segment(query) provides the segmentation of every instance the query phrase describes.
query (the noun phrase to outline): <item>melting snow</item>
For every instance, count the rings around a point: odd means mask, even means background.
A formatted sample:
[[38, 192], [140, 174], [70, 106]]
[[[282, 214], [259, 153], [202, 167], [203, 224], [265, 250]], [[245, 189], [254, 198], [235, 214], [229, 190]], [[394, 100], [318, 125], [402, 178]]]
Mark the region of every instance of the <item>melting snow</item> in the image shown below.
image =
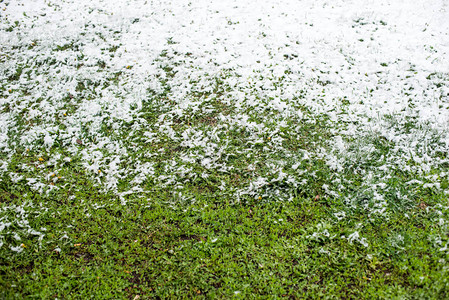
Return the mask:
[[[45, 167], [52, 167], [54, 175], [77, 158], [102, 191], [115, 193], [123, 200], [126, 195], [147, 193], [145, 182], [150, 181], [162, 188], [182, 189], [183, 185], [221, 174], [235, 174], [236, 187], [218, 179], [217, 188], [237, 201], [246, 196], [270, 199], [291, 199], [291, 188], [306, 184], [313, 175], [301, 169], [302, 162], [316, 158], [324, 159], [336, 174], [323, 188], [329, 197], [338, 197], [346, 181], [340, 174], [351, 167], [364, 178], [360, 191], [347, 199], [348, 205], [360, 205], [376, 214], [386, 213], [384, 194], [389, 192], [402, 199], [408, 196], [389, 189], [387, 182], [392, 169], [408, 170], [422, 176], [406, 184], [441, 189], [438, 176], [423, 178], [430, 170], [448, 162], [449, 139], [449, 10], [446, 1], [364, 0], [360, 1], [294, 0], [231, 1], [203, 0], [196, 1], [98, 0], [17, 0], [0, 3], [2, 11], [0, 26], [0, 148], [1, 154], [0, 175], [7, 175], [13, 184], [27, 184], [35, 193], [46, 193], [57, 188]], [[286, 130], [294, 140], [301, 141], [299, 126], [287, 124], [314, 122], [300, 110], [305, 107], [316, 117], [324, 118], [333, 124], [332, 136], [325, 149], [320, 146], [292, 151], [284, 148]], [[49, 160], [33, 166], [25, 165], [12, 170], [12, 157], [28, 151], [39, 153]], [[27, 226], [27, 215], [22, 212], [17, 219], [0, 216], [0, 233], [8, 231], [11, 223], [16, 222], [28, 230], [22, 234], [43, 236]], [[378, 140], [394, 144], [388, 156], [376, 157], [375, 145]], [[383, 163], [373, 169], [356, 169], [374, 159]], [[355, 231], [347, 240], [366, 244]], [[249, 162], [233, 163], [237, 155], [246, 157]], [[54, 153], [54, 149], [64, 149], [64, 155]], [[11, 246], [12, 251], [23, 251], [21, 247]], [[128, 182], [125, 189], [119, 186], [122, 181]], [[336, 218], [345, 218], [344, 213], [337, 213]], [[3, 212], [15, 209], [3, 206]], [[374, 203], [364, 203], [368, 196]], [[188, 127], [176, 127], [181, 123]]]

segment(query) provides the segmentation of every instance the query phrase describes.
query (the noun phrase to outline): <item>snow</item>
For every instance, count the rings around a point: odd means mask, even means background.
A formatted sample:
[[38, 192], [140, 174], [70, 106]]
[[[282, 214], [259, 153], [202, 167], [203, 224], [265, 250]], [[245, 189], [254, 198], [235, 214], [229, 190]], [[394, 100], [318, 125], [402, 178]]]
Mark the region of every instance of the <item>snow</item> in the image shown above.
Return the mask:
[[[237, 201], [246, 196], [288, 200], [291, 196], [287, 187], [270, 188], [270, 184], [285, 183], [289, 186], [305, 185], [308, 179], [302, 177], [301, 162], [313, 158], [322, 158], [338, 175], [324, 187], [328, 197], [335, 197], [346, 182], [338, 176], [351, 164], [362, 164], [375, 159], [375, 137], [395, 144], [388, 157], [381, 157], [382, 165], [372, 169], [357, 170], [363, 177], [362, 190], [346, 200], [349, 206], [368, 195], [374, 200], [373, 214], [385, 214], [386, 180], [393, 169], [409, 170], [423, 176], [448, 160], [435, 154], [449, 152], [449, 8], [445, 0], [356, 0], [302, 0], [220, 1], [216, 0], [178, 1], [124, 0], [110, 1], [92, 0], [18, 0], [0, 3], [0, 83], [0, 149], [2, 156], [0, 175], [7, 174], [14, 184], [27, 184], [36, 194], [57, 188], [48, 182], [49, 171], [24, 165], [20, 173], [9, 169], [12, 155], [27, 149], [50, 157], [56, 147], [66, 152], [46, 162], [55, 174], [77, 158], [104, 192], [114, 193], [122, 198], [130, 194], [145, 194], [145, 181], [151, 180], [162, 188], [178, 190], [198, 177], [208, 180], [211, 175], [235, 173], [237, 168], [230, 162], [239, 154], [249, 158], [246, 168], [253, 178], [242, 179], [239, 187], [229, 187], [222, 181], [216, 185]], [[335, 127], [326, 148], [300, 149], [295, 154], [284, 149], [282, 132], [288, 130], [298, 139], [299, 128], [289, 127], [287, 120], [310, 122], [299, 107], [305, 107], [318, 118], [325, 116]], [[419, 184], [429, 188], [440, 188], [439, 177], [408, 181], [409, 185]], [[142, 144], [161, 145], [165, 143], [177, 144], [179, 148], [146, 151]], [[177, 122], [201, 118], [202, 125], [176, 129]], [[244, 137], [244, 146], [235, 147], [229, 136], [230, 132]], [[148, 104], [151, 100], [157, 115], [157, 120], [148, 118]], [[235, 112], [228, 114], [214, 106], [215, 100]], [[260, 175], [258, 159], [272, 171]], [[0, 221], [1, 232], [8, 230], [11, 219]], [[171, 151], [178, 154], [176, 162], [164, 157]], [[156, 171], [156, 161], [163, 164], [163, 174]], [[118, 188], [122, 180], [129, 182], [128, 189]], [[263, 161], [272, 154], [283, 158]], [[366, 244], [357, 235], [348, 238]], [[17, 246], [12, 246], [14, 251], [23, 251]], [[254, 121], [262, 115], [267, 119]]]

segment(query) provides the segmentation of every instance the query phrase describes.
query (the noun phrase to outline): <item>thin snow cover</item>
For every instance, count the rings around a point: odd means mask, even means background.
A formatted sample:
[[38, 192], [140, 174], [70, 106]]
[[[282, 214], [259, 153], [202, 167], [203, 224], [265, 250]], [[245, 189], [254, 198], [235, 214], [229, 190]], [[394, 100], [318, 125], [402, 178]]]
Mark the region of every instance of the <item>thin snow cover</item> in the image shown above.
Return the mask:
[[[116, 194], [124, 202], [129, 195], [145, 196], [152, 187], [173, 193], [173, 199], [193, 199], [185, 187], [201, 182], [219, 190], [222, 196], [238, 201], [244, 199], [289, 200], [299, 187], [308, 185], [316, 174], [308, 174], [302, 163], [322, 158], [335, 173], [323, 187], [328, 198], [344, 194], [347, 205], [368, 210], [370, 214], [385, 215], [387, 211], [385, 195], [393, 195], [404, 202], [411, 197], [412, 190], [404, 192], [389, 186], [388, 180], [395, 169], [417, 174], [417, 179], [407, 182], [411, 187], [424, 185], [431, 189], [444, 189], [438, 182], [445, 175], [429, 177], [431, 171], [448, 162], [449, 140], [449, 8], [444, 0], [356, 0], [280, 0], [236, 1], [200, 0], [196, 1], [98, 0], [17, 0], [1, 3], [0, 33], [0, 176], [16, 184], [27, 185], [33, 193], [48, 194], [63, 187], [64, 179], [52, 175], [75, 165], [87, 170], [89, 179], [104, 192]], [[332, 137], [321, 145], [311, 145], [292, 150], [285, 143], [303, 140], [301, 124], [309, 124], [324, 119]], [[344, 190], [348, 183], [343, 175], [348, 169], [361, 175], [361, 185], [358, 191]], [[33, 165], [12, 166], [12, 161], [28, 153], [38, 153], [42, 158]], [[12, 220], [4, 208], [0, 217], [1, 232], [9, 230]], [[388, 154], [378, 155], [377, 145], [384, 142], [391, 146]], [[20, 231], [19, 236], [36, 234]], [[337, 220], [346, 215], [338, 213]]]

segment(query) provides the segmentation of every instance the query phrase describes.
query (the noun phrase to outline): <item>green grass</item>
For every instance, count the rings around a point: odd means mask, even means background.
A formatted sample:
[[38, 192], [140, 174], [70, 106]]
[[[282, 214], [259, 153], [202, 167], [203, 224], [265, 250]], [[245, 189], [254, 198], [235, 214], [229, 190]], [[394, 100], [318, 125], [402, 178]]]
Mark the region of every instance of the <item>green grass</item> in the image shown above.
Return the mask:
[[[2, 298], [133, 298], [138, 295], [144, 298], [189, 298], [193, 297], [206, 298], [252, 297], [263, 298], [281, 297], [306, 298], [424, 298], [441, 299], [447, 297], [449, 273], [442, 261], [449, 259], [446, 253], [435, 247], [431, 238], [448, 234], [435, 224], [436, 212], [417, 207], [409, 211], [409, 219], [398, 213], [383, 221], [368, 221], [365, 214], [354, 214], [341, 223], [333, 217], [328, 203], [313, 199], [296, 198], [292, 202], [274, 203], [259, 203], [231, 206], [199, 198], [197, 203], [172, 209], [158, 200], [156, 195], [152, 201], [129, 201], [125, 207], [108, 197], [100, 199], [93, 195], [86, 197], [84, 203], [67, 203], [62, 206], [56, 200], [46, 213], [31, 221], [52, 229], [63, 230], [67, 224], [73, 226], [66, 242], [44, 243], [40, 248], [32, 239], [26, 242], [24, 251], [15, 255], [8, 255], [8, 251], [2, 247], [1, 282]], [[340, 238], [354, 233], [356, 229], [368, 241], [369, 247]], [[102, 203], [103, 207], [95, 209], [91, 202]], [[57, 244], [61, 250], [60, 254], [54, 250]], [[327, 230], [328, 234], [312, 235]]]

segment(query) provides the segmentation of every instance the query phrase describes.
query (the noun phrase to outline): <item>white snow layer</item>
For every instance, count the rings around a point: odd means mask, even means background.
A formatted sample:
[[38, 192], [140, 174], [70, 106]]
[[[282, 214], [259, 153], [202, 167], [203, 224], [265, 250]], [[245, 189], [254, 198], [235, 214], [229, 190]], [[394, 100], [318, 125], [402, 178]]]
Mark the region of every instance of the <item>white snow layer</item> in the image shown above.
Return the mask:
[[[429, 177], [428, 172], [446, 161], [449, 148], [449, 8], [445, 0], [341, 0], [173, 1], [129, 0], [16, 0], [0, 2], [0, 107], [0, 144], [1, 158], [0, 175], [9, 177], [14, 184], [28, 184], [36, 193], [46, 193], [57, 188], [58, 172], [77, 157], [103, 190], [121, 196], [145, 192], [144, 182], [149, 179], [161, 188], [173, 188], [173, 195], [180, 195], [183, 185], [198, 179], [209, 180], [210, 175], [236, 171], [230, 160], [236, 154], [254, 158], [260, 153], [283, 153], [283, 159], [253, 162], [246, 167], [253, 178], [236, 188], [227, 187], [225, 182], [218, 182], [220, 190], [229, 192], [237, 201], [242, 197], [289, 198], [288, 192], [280, 183], [295, 187], [307, 184], [300, 162], [311, 157], [323, 158], [338, 175], [349, 166], [376, 158], [372, 138], [380, 138], [394, 144], [389, 157], [382, 157], [383, 165], [375, 170], [359, 170], [364, 179], [360, 193], [347, 199], [348, 205], [363, 205], [354, 198], [368, 195], [375, 204], [365, 208], [379, 214], [385, 213], [384, 194], [390, 168], [398, 168], [425, 176], [431, 187], [438, 188], [438, 177]], [[286, 120], [300, 120], [305, 117], [298, 107], [305, 107], [315, 116], [326, 116], [334, 126], [332, 139], [327, 142], [327, 148], [305, 149], [292, 153], [283, 148], [283, 138], [279, 133], [289, 129], [293, 135], [299, 133], [299, 128], [288, 128]], [[32, 168], [24, 164], [20, 172], [9, 169], [12, 156], [27, 151], [39, 152], [46, 159]], [[180, 118], [212, 115], [202, 121], [208, 129], [193, 126], [178, 132], [172, 128]], [[244, 147], [235, 150], [225, 134], [239, 129], [246, 138]], [[329, 197], [336, 197], [345, 180], [337, 176], [323, 188]], [[179, 151], [178, 161], [164, 161], [163, 175], [155, 171], [157, 159], [170, 151]], [[146, 119], [149, 99], [158, 103], [157, 119]], [[218, 112], [211, 99], [233, 108], [233, 113]], [[257, 173], [256, 163], [262, 163], [271, 170], [269, 176]], [[13, 219], [0, 218], [0, 232], [7, 231]], [[142, 144], [162, 145], [157, 151], [146, 151]], [[177, 143], [182, 150], [163, 148], [164, 143]], [[50, 156], [53, 148], [64, 149], [65, 155]], [[129, 180], [129, 189], [119, 188], [120, 180]], [[253, 116], [267, 117], [263, 122], [255, 122]], [[217, 92], [217, 80], [221, 80], [223, 89]], [[285, 174], [285, 168], [292, 165], [291, 172]], [[407, 184], [422, 183], [421, 178]], [[358, 240], [354, 233], [348, 240]], [[408, 197], [397, 192], [400, 198]], [[411, 160], [418, 164], [406, 164]]]

